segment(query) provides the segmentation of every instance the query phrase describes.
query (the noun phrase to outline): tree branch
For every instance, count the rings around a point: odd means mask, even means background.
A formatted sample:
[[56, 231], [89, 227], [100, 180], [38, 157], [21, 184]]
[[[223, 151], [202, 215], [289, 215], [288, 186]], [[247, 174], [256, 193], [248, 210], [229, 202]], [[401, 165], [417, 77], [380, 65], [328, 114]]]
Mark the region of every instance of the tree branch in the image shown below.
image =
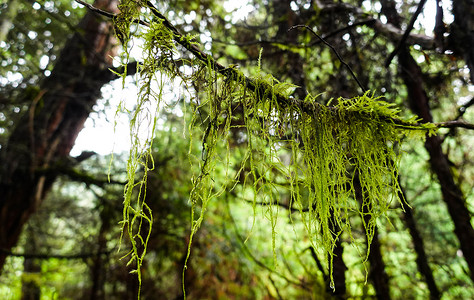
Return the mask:
[[[403, 37], [404, 31], [396, 27], [389, 23], [387, 24], [382, 23], [380, 20], [376, 20], [371, 27], [384, 36], [390, 39], [399, 40]], [[405, 41], [406, 44], [412, 45], [416, 44], [420, 46], [424, 49], [429, 50], [435, 49], [435, 42], [434, 38], [425, 35], [417, 34], [409, 34]]]
[[[442, 141], [444, 141], [446, 137], [455, 135], [456, 129], [458, 127], [469, 129], [473, 129], [472, 128], [474, 125], [458, 121], [465, 114], [467, 110], [470, 106], [474, 105], [474, 96], [471, 100], [464, 104], [460, 107], [458, 109], [458, 114], [454, 120], [455, 121], [449, 121], [449, 126], [451, 126], [449, 132], [442, 137]], [[464, 125], [466, 124], [470, 126], [471, 127], [461, 126], [453, 126], [453, 123], [458, 124], [456, 122], [460, 123]]]
[[339, 60], [349, 71], [354, 80], [356, 81], [363, 92], [365, 94], [366, 90], [359, 81], [349, 65], [344, 61], [335, 48], [324, 39], [320, 36], [308, 26], [306, 25], [296, 25], [291, 27], [288, 31], [290, 31], [297, 28], [304, 28], [308, 30], [314, 35], [322, 42], [330, 48], [331, 48], [336, 55]]
[[112, 252], [110, 251], [103, 251], [95, 253], [82, 253], [66, 255], [54, 254], [27, 253], [15, 253], [3, 248], [0, 248], [0, 252], [2, 252], [8, 255], [9, 256], [18, 257], [22, 257], [26, 259], [66, 259], [70, 260], [75, 259], [83, 259], [88, 258], [95, 257], [99, 255], [108, 255]]
[[461, 121], [445, 121], [447, 122], [443, 122], [433, 123], [433, 124], [440, 128], [463, 128], [467, 129], [474, 130], [474, 124], [469, 123]]
[[[182, 46], [194, 55], [199, 60], [212, 69], [224, 76], [235, 81], [242, 82], [245, 87], [256, 94], [266, 98], [270, 98], [274, 97], [282, 109], [294, 105], [298, 107], [303, 111], [309, 113], [313, 113], [323, 106], [317, 103], [312, 103], [291, 97], [286, 97], [278, 93], [272, 93], [273, 87], [268, 83], [249, 78], [235, 68], [225, 66], [217, 62], [212, 56], [205, 53], [198, 48], [195, 43], [186, 38], [165, 16], [161, 14], [155, 6], [148, 0], [146, 4], [153, 14], [157, 17], [162, 20], [162, 24], [173, 33], [173, 40]], [[397, 119], [387, 117], [379, 116], [382, 121], [390, 122], [397, 125], [397, 127], [409, 130], [420, 130], [423, 124], [413, 123]], [[115, 14], [106, 13], [80, 0], [74, 0], [77, 2], [87, 6], [90, 9], [110, 18], [115, 18]], [[139, 20], [135, 20], [134, 22], [148, 27], [149, 23]], [[451, 124], [435, 123], [436, 126], [441, 127], [452, 126]], [[371, 116], [360, 112], [359, 114], [369, 117]], [[379, 22], [377, 19], [375, 25]], [[298, 25], [304, 27], [307, 25]]]
[[[379, 19], [373, 19], [373, 22], [368, 22], [363, 25], [370, 27], [382, 35], [390, 39], [395, 40], [401, 40], [405, 32], [389, 23], [387, 24], [382, 23]], [[352, 4], [337, 2], [339, 3], [322, 3], [317, 0], [315, 2], [320, 10], [343, 10], [348, 11], [356, 15], [363, 16], [367, 16], [367, 13], [365, 12], [359, 7], [351, 5]], [[409, 33], [408, 37], [406, 39], [405, 43], [412, 45], [416, 44], [420, 45], [424, 49], [435, 49], [436, 46], [434, 38], [429, 36], [418, 34]]]
[[290, 207], [288, 204], [284, 203], [276, 202], [278, 203], [269, 203], [254, 201], [246, 199], [242, 199], [246, 202], [253, 205], [253, 204], [261, 206], [279, 206], [288, 210], [292, 212], [305, 212], [309, 211], [309, 208], [305, 208], [301, 210], [293, 207]]
[[315, 250], [312, 246], [311, 246], [307, 248], [303, 251], [310, 250], [312, 258], [314, 259], [318, 268], [322, 274], [323, 278], [325, 282], [329, 282], [329, 277], [326, 273], [319, 259]]
[[[226, 45], [241, 46], [249, 46], [259, 44], [282, 45], [290, 45], [296, 48], [309, 48], [313, 46], [322, 42], [321, 40], [315, 40], [308, 44], [304, 45], [299, 43], [291, 42], [285, 42], [277, 40], [255, 40], [246, 42], [232, 43], [217, 39], [213, 39], [213, 42], [221, 43]], [[345, 32], [352, 28], [364, 25], [373, 26], [377, 19], [371, 19], [365, 20], [353, 23], [353, 24], [337, 29], [321, 37], [325, 40], [340, 33]]]
[[88, 173], [82, 172], [71, 166], [64, 164], [59, 163], [50, 167], [37, 169], [36, 173], [41, 175], [54, 173], [66, 176], [74, 181], [81, 182], [85, 183], [89, 185], [91, 184], [100, 187], [102, 187], [108, 184], [115, 184], [124, 185], [128, 182], [124, 182], [105, 178], [100, 179]]
[[409, 24], [402, 37], [399, 41], [397, 46], [392, 52], [387, 59], [385, 63], [385, 67], [388, 67], [393, 59], [400, 49], [404, 46], [407, 39], [410, 33], [413, 28], [414, 24], [422, 10], [426, 1], [427, 0], [421, 0], [416, 10], [409, 23]]
[[115, 14], [108, 12], [102, 10], [97, 8], [92, 5], [85, 2], [81, 0], [74, 0], [77, 2], [85, 6], [90, 10], [96, 13], [104, 16], [108, 18], [114, 18], [115, 16]]
[[457, 118], [456, 116], [455, 120], [459, 120], [466, 112], [469, 107], [473, 105], [474, 105], [474, 97], [465, 104], [463, 104], [460, 108], [459, 106], [458, 113], [459, 111]]
[[[347, 26], [337, 29], [323, 36], [322, 39], [326, 39], [330, 37], [334, 36], [340, 33], [347, 31], [352, 28], [364, 25], [366, 25], [370, 27], [374, 25], [377, 20], [372, 18], [372, 19], [365, 20], [356, 22]], [[323, 41], [321, 40], [315, 40], [315, 41], [309, 44], [308, 46], [313, 46]]]

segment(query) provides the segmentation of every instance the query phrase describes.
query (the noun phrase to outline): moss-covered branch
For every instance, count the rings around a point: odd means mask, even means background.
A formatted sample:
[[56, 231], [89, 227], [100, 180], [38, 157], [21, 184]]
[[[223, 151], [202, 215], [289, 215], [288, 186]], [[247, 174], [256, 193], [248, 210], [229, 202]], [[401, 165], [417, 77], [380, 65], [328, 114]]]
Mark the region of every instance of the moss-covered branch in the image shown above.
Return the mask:
[[[125, 46], [125, 62], [129, 57], [127, 45], [134, 33], [143, 39], [143, 60], [137, 73], [139, 92], [136, 111], [132, 113], [131, 123], [132, 147], [128, 164], [128, 180], [124, 194], [123, 231], [129, 235], [132, 245], [129, 263], [135, 263], [140, 281], [140, 267], [144, 257], [153, 219], [150, 208], [145, 203], [147, 171], [152, 170], [154, 163], [150, 151], [152, 138], [141, 144], [137, 134], [141, 119], [140, 113], [147, 114], [146, 104], [159, 103], [163, 98], [163, 77], [171, 78], [180, 77], [183, 87], [192, 86], [195, 91], [190, 97], [193, 119], [190, 123], [191, 129], [199, 129], [203, 152], [197, 157], [190, 153], [190, 160], [200, 169], [192, 179], [193, 187], [189, 197], [192, 217], [190, 241], [186, 261], [190, 254], [193, 236], [200, 227], [211, 200], [220, 196], [238, 183], [253, 197], [253, 205], [269, 206], [266, 213], [271, 227], [275, 261], [277, 256], [275, 252], [276, 221], [278, 214], [278, 202], [282, 193], [290, 195], [289, 209], [298, 209], [312, 247], [329, 255], [329, 276], [332, 280], [332, 265], [333, 251], [343, 230], [352, 238], [350, 219], [354, 212], [365, 215], [364, 229], [369, 243], [374, 235], [375, 221], [381, 216], [385, 216], [393, 200], [398, 201], [397, 164], [400, 158], [399, 146], [403, 135], [407, 133], [433, 134], [436, 124], [418, 124], [415, 118], [402, 121], [399, 109], [368, 92], [350, 99], [339, 98], [326, 105], [318, 104], [310, 94], [304, 99], [296, 99], [290, 96], [296, 87], [288, 83], [281, 83], [271, 75], [263, 75], [260, 66], [262, 58], [258, 60], [257, 76], [249, 78], [236, 68], [222, 66], [210, 55], [203, 52], [192, 38], [182, 34], [148, 1], [123, 0], [120, 5], [121, 13], [113, 17], [117, 34]], [[245, 137], [246, 152], [240, 164], [233, 162], [230, 155], [229, 135], [236, 117], [240, 119]], [[198, 67], [185, 76], [175, 62], [178, 44], [192, 53]], [[363, 197], [362, 202], [370, 211], [361, 211], [357, 201], [353, 181], [355, 174], [359, 175]], [[150, 23], [140, 21], [142, 5], [150, 9], [154, 16]], [[153, 132], [156, 124], [156, 112], [150, 112], [145, 116]], [[129, 26], [138, 22], [147, 26], [143, 32], [132, 33]], [[140, 167], [145, 171], [142, 179], [136, 182], [136, 174]], [[239, 107], [241, 113], [234, 115], [234, 107]], [[229, 175], [233, 170], [238, 170], [235, 176]], [[283, 179], [289, 184], [280, 184]]]
[[[235, 67], [227, 67], [219, 63], [210, 55], [200, 50], [196, 43], [184, 35], [148, 0], [146, 5], [156, 17], [162, 21], [162, 25], [169, 29], [172, 35], [174, 41], [185, 48], [203, 63], [224, 76], [243, 84], [248, 90], [258, 95], [261, 95], [260, 100], [268, 99], [268, 97], [274, 97], [282, 109], [294, 105], [299, 106], [305, 113], [312, 113], [325, 106], [318, 103], [313, 103], [309, 102], [304, 99], [297, 99], [274, 91], [274, 87], [267, 82], [257, 79], [247, 77]], [[427, 124], [418, 123], [413, 120], [406, 121], [399, 118], [394, 118], [382, 115], [380, 120], [394, 124], [399, 127], [408, 130], [433, 130], [434, 128], [453, 127], [455, 126], [472, 129], [473, 125], [459, 122], [455, 124], [451, 122], [446, 122]], [[101, 15], [114, 19], [118, 16], [93, 7], [92, 5], [86, 3], [81, 0], [74, 0], [84, 5]], [[130, 20], [133, 22], [149, 27], [150, 24], [141, 20]], [[372, 117], [370, 113], [360, 112], [353, 112], [359, 114], [363, 117]], [[338, 108], [329, 107], [328, 110], [335, 110]]]

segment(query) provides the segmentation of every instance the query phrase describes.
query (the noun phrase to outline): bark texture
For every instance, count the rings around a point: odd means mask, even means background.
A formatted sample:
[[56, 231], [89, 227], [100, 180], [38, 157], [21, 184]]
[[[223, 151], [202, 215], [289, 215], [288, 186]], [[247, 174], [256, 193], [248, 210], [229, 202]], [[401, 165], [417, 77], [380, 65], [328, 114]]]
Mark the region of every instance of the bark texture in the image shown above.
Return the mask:
[[[40, 205], [59, 173], [54, 171], [55, 166], [69, 160], [69, 153], [93, 106], [100, 95], [100, 88], [114, 77], [109, 70], [115, 42], [110, 22], [89, 11], [78, 25], [78, 30], [67, 42], [50, 76], [42, 82], [39, 93], [31, 101], [29, 111], [13, 131], [6, 146], [0, 153], [0, 271], [3, 267], [7, 254], [17, 242], [23, 227], [31, 215]], [[117, 0], [98, 0], [93, 4], [99, 8], [110, 11], [116, 11]]]

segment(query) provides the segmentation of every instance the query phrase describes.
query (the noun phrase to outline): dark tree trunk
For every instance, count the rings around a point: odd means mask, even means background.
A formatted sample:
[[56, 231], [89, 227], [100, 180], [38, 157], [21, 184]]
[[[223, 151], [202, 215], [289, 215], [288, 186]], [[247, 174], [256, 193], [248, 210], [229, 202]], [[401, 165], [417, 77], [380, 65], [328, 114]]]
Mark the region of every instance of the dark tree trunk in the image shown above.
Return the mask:
[[342, 257], [343, 253], [343, 248], [340, 239], [338, 239], [334, 248], [333, 269], [333, 273], [334, 289], [330, 285], [330, 275], [326, 273], [324, 266], [321, 263], [314, 248], [310, 246], [311, 255], [315, 262], [318, 268], [322, 275], [326, 288], [325, 292], [326, 292], [325, 296], [331, 296], [335, 299], [346, 299], [346, 293], [345, 272], [347, 269]]
[[[370, 265], [369, 272], [369, 276], [375, 289], [377, 299], [382, 300], [387, 300], [391, 299], [390, 294], [389, 278], [385, 270], [386, 267], [383, 258], [381, 251], [381, 246], [380, 242], [378, 238], [378, 230], [375, 226], [374, 232], [374, 236], [371, 243], [370, 248], [370, 252], [368, 258]], [[364, 214], [364, 218], [369, 219], [371, 218], [365, 213], [369, 212], [367, 210]]]
[[471, 0], [452, 0], [453, 6], [452, 11], [455, 18], [453, 23], [450, 28], [449, 47], [453, 49], [455, 54], [461, 57], [465, 60], [466, 64], [470, 70], [470, 79], [472, 84], [474, 84], [474, 2]]
[[[39, 283], [38, 278], [34, 278], [37, 276], [40, 276], [41, 270], [41, 263], [38, 259], [31, 257], [25, 257], [23, 264], [24, 268], [23, 269], [22, 283], [21, 296], [21, 300], [39, 300], [41, 293]], [[28, 226], [26, 231], [27, 235], [27, 241], [25, 247], [25, 251], [30, 253], [34, 253], [38, 247], [37, 239], [34, 230], [31, 226]]]
[[91, 278], [91, 282], [92, 284], [89, 296], [90, 300], [98, 300], [105, 299], [106, 268], [108, 264], [109, 256], [105, 253], [107, 250], [107, 239], [106, 235], [110, 232], [111, 222], [111, 209], [109, 204], [105, 200], [100, 214], [102, 224], [101, 225], [97, 239], [97, 252], [96, 256], [92, 260], [92, 265], [90, 266]]
[[[385, 270], [386, 267], [382, 255], [380, 242], [378, 238], [378, 230], [376, 225], [373, 225], [374, 234], [371, 242], [367, 239], [367, 247], [370, 247], [368, 258], [370, 266], [369, 271], [369, 278], [373, 285], [376, 293], [376, 298], [380, 300], [387, 300], [391, 299], [390, 294], [389, 278]], [[363, 215], [363, 221], [366, 227], [373, 222], [372, 217], [369, 213], [371, 210], [368, 202], [364, 200], [366, 192], [363, 189], [358, 174], [355, 175], [353, 182], [356, 197], [361, 207]]]
[[[474, 230], [471, 224], [471, 215], [466, 205], [462, 192], [455, 182], [449, 164], [448, 156], [444, 154], [441, 146], [442, 140], [437, 136], [426, 137], [425, 147], [429, 154], [430, 158], [429, 162], [432, 170], [436, 175], [440, 184], [444, 202], [446, 203], [450, 215], [455, 227], [454, 232], [459, 240], [461, 249], [470, 271], [470, 277], [474, 282]], [[423, 86], [423, 78], [421, 70], [411, 55], [407, 47], [402, 47], [398, 54], [399, 66], [402, 78], [407, 88], [409, 105], [412, 111], [420, 117], [425, 122], [432, 122], [433, 120], [430, 109], [428, 96]], [[387, 17], [388, 21], [398, 28], [401, 27], [400, 17], [396, 11], [395, 4], [392, 0], [385, 0], [381, 2], [382, 4], [382, 11]]]
[[23, 272], [22, 283], [21, 296], [21, 300], [39, 300], [41, 295], [41, 291], [37, 281], [35, 281], [34, 276], [40, 276], [41, 268], [39, 261], [33, 258], [25, 258], [23, 265], [24, 267]]
[[[437, 136], [426, 137], [425, 147], [429, 154], [430, 158], [429, 162], [432, 170], [436, 175], [440, 184], [444, 202], [446, 203], [448, 210], [455, 227], [454, 231], [459, 240], [461, 249], [468, 265], [470, 272], [471, 279], [474, 280], [474, 230], [471, 224], [471, 214], [466, 206], [464, 197], [460, 189], [455, 182], [449, 164], [449, 160], [443, 151], [441, 146], [442, 142], [441, 138]], [[426, 122], [432, 121], [429, 105], [429, 101], [426, 93], [423, 88], [420, 69], [410, 54], [408, 49], [404, 49], [398, 54], [403, 79], [408, 89], [409, 99], [413, 112], [418, 115]]]
[[[424, 277], [428, 287], [430, 294], [430, 299], [435, 300], [440, 299], [441, 295], [439, 290], [437, 286], [431, 269], [428, 263], [427, 255], [426, 254], [423, 240], [417, 228], [415, 219], [412, 212], [412, 209], [402, 202], [403, 207], [405, 212], [403, 214], [403, 219], [411, 235], [415, 251], [417, 255], [416, 261], [418, 270]], [[401, 188], [398, 195], [400, 199], [407, 200], [405, 193], [399, 180], [399, 184]]]
[[[5, 251], [0, 251], [0, 271], [3, 267], [7, 254], [17, 242], [23, 226], [40, 204], [58, 175], [54, 166], [70, 159], [69, 153], [93, 106], [100, 95], [100, 88], [114, 77], [107, 68], [111, 67], [111, 58], [114, 41], [110, 20], [106, 20], [93, 13], [88, 12], [80, 23], [77, 31], [67, 42], [50, 76], [44, 79], [40, 87], [41, 91], [31, 102], [29, 112], [12, 132], [7, 144], [0, 154], [0, 248]], [[116, 10], [116, 0], [98, 0], [93, 4], [99, 8], [110, 11]]]
[[[304, 61], [300, 54], [290, 51], [282, 51], [277, 47], [271, 47], [270, 49], [275, 53], [268, 58], [274, 63], [275, 74], [278, 74], [281, 79], [285, 80], [288, 76], [292, 83], [298, 86], [294, 93], [299, 99], [304, 99], [307, 94], [305, 86], [305, 73], [303, 69]], [[291, 0], [278, 0], [272, 2], [273, 8], [273, 16], [276, 20], [276, 25], [278, 26], [278, 30], [273, 38], [275, 40], [285, 42], [289, 44], [293, 44], [297, 42], [297, 34], [289, 34], [288, 31], [292, 26], [299, 24], [304, 23], [300, 16], [291, 9]]]
[[[346, 293], [346, 289], [345, 272], [347, 269], [343, 259], [343, 253], [344, 249], [341, 242], [341, 238], [337, 238], [335, 246], [333, 250], [333, 262], [332, 267], [334, 286], [333, 290], [328, 284], [328, 294], [329, 294], [335, 297], [335, 299], [345, 299]], [[335, 223], [333, 215], [332, 216], [330, 224], [330, 228], [331, 232], [335, 233], [340, 231], [340, 229]]]

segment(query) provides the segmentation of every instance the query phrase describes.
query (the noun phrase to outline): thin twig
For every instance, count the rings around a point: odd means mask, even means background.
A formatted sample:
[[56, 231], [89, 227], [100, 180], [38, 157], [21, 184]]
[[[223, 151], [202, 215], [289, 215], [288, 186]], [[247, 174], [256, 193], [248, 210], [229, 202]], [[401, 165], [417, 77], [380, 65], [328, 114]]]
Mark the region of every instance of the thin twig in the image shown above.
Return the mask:
[[278, 298], [278, 299], [282, 300], [284, 298], [281, 295], [281, 294], [277, 286], [271, 276], [270, 274], [268, 277], [268, 278], [277, 294]]
[[98, 14], [105, 16], [109, 18], [114, 18], [115, 16], [115, 14], [99, 9], [90, 4], [87, 3], [81, 0], [74, 0], [77, 2], [85, 6], [90, 10]]
[[[321, 40], [316, 40], [308, 44], [304, 44], [293, 42], [274, 40], [255, 40], [246, 42], [234, 43], [228, 42], [221, 40], [217, 39], [213, 39], [213, 42], [221, 43], [226, 45], [239, 46], [250, 46], [258, 44], [282, 45], [290, 45], [296, 48], [309, 48], [313, 46], [322, 42]], [[335, 30], [325, 35], [321, 38], [326, 39], [339, 34], [343, 32], [347, 31], [352, 28], [364, 25], [368, 25], [369, 26], [376, 22], [375, 18], [362, 21], [356, 22], [352, 24]]]
[[321, 263], [313, 246], [311, 246], [307, 248], [302, 252], [309, 250], [311, 251], [311, 255], [314, 260], [315, 261], [318, 268], [322, 274], [323, 278], [325, 282], [329, 282], [329, 275], [327, 274], [326, 273], [324, 268]]
[[[377, 20], [372, 18], [367, 20], [356, 22], [352, 24], [335, 30], [329, 33], [324, 35], [322, 38], [324, 40], [328, 38], [336, 35], [342, 32], [348, 31], [349, 29], [363, 25], [373, 26], [373, 25], [376, 21]], [[315, 40], [315, 41], [309, 44], [308, 46], [313, 46], [323, 41], [319, 40]]]
[[349, 71], [351, 75], [365, 94], [366, 90], [356, 76], [349, 65], [345, 62], [344, 61], [335, 48], [329, 43], [308, 26], [306, 25], [296, 25], [291, 27], [288, 31], [289, 31], [293, 30], [297, 28], [304, 28], [308, 30], [326, 45], [331, 48], [336, 55], [338, 59]]
[[461, 121], [459, 121], [467, 111], [470, 106], [474, 105], [474, 96], [471, 100], [464, 104], [460, 107], [458, 109], [458, 114], [454, 120], [450, 121], [450, 125], [457, 124], [463, 124], [460, 126], [453, 126], [449, 127], [450, 129], [441, 139], [443, 142], [447, 137], [452, 136], [456, 133], [456, 129], [459, 127], [470, 129], [473, 129], [471, 128], [473, 125], [469, 124], [471, 127], [462, 126], [462, 125], [467, 124]]
[[390, 54], [385, 63], [385, 67], [388, 67], [395, 56], [403, 46], [405, 43], [410, 33], [413, 28], [414, 24], [422, 10], [426, 1], [427, 0], [421, 0], [417, 8], [417, 9], [411, 19], [409, 24], [407, 28], [394, 51]]
[[463, 128], [467, 129], [474, 130], [474, 124], [461, 121], [448, 121], [444, 122], [432, 123], [434, 124], [438, 127], [443, 128]]
[[[75, 0], [75, 2], [79, 3], [85, 6], [90, 10], [96, 13], [104, 16], [111, 19], [114, 19], [117, 15], [100, 9], [95, 7], [92, 5], [85, 2], [81, 0]], [[133, 20], [133, 23], [135, 23], [143, 25], [148, 27], [150, 26], [149, 23], [146, 22], [141, 20]]]
[[458, 114], [455, 120], [459, 120], [466, 112], [469, 107], [474, 105], [474, 97], [466, 103], [462, 105], [458, 109]]
[[275, 203], [270, 203], [260, 202], [246, 199], [242, 199], [246, 202], [252, 205], [267, 206], [274, 206], [276, 205], [285, 208], [285, 209], [295, 213], [298, 212], [305, 212], [309, 211], [309, 208], [304, 208], [301, 210], [290, 206], [289, 204], [277, 202]]
[[[235, 68], [226, 67], [216, 61], [212, 56], [205, 53], [198, 48], [195, 43], [190, 42], [183, 34], [181, 34], [178, 30], [166, 17], [162, 15], [154, 5], [149, 1], [145, 2], [154, 15], [162, 20], [162, 24], [170, 30], [174, 35], [174, 40], [193, 54], [197, 58], [216, 71], [228, 78], [232, 78], [237, 81], [242, 80], [246, 88], [255, 93], [262, 96], [273, 89], [271, 85], [265, 82], [258, 82], [249, 78]], [[280, 94], [275, 94], [274, 96], [279, 103], [284, 107], [288, 106], [292, 101]], [[272, 97], [270, 94], [268, 97]]]

